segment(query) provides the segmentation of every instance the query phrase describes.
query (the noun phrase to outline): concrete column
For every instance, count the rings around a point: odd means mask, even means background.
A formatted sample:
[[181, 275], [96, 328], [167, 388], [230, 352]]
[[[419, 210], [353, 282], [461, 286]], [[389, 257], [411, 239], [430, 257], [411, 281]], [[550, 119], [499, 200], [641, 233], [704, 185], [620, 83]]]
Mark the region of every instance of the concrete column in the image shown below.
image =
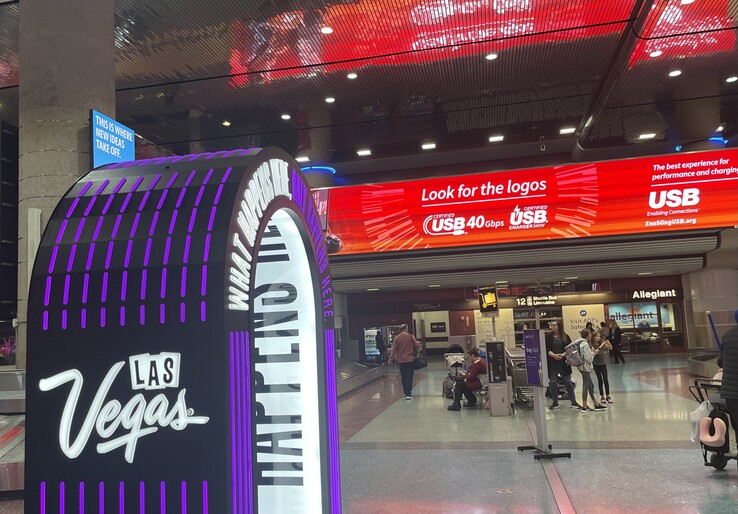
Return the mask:
[[[710, 311], [720, 339], [727, 329], [734, 325], [733, 313], [738, 307], [738, 270], [730, 269], [708, 269], [689, 274], [688, 281], [689, 288], [687, 301], [690, 301], [694, 331], [694, 336], [690, 345], [691, 349], [701, 348], [710, 349], [717, 349], [714, 336], [706, 312]], [[687, 281], [683, 281], [686, 286]]]
[[89, 110], [93, 108], [111, 117], [115, 117], [114, 0], [78, 0], [74, 2], [61, 2], [57, 0], [35, 0], [20, 3], [19, 28], [20, 49], [19, 132], [20, 144], [19, 177], [18, 313], [19, 314], [17, 368], [26, 368], [26, 332], [28, 285], [28, 208], [40, 208], [42, 213], [41, 221], [44, 228], [59, 199], [76, 180], [90, 169], [90, 143]]

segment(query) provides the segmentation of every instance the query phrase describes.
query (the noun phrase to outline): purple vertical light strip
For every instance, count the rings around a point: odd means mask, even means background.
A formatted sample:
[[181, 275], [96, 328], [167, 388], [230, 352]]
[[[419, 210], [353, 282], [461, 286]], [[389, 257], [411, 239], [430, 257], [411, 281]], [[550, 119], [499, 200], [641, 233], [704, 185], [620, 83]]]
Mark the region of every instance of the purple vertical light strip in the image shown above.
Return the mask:
[[130, 263], [130, 259], [132, 254], [132, 250], [133, 240], [128, 240], [127, 244], [125, 257], [124, 262], [124, 268], [128, 268], [128, 267]]
[[160, 299], [164, 299], [166, 296], [166, 287], [167, 273], [167, 269], [162, 267], [161, 274]]
[[89, 273], [85, 273], [83, 280], [83, 286], [82, 303], [85, 304], [87, 303], [88, 294], [89, 286], [89, 280], [90, 276]]
[[105, 503], [104, 499], [105, 497], [104, 482], [100, 482], [99, 485], [98, 493], [99, 499], [99, 514], [104, 514], [105, 508]]
[[186, 293], [187, 271], [187, 266], [183, 266], [181, 272], [180, 296], [185, 299]]
[[218, 187], [214, 200], [214, 205], [217, 205], [220, 199], [224, 186], [225, 185], [221, 184]]
[[68, 312], [66, 309], [63, 309], [62, 312], [62, 329], [66, 329], [67, 328], [67, 324]]
[[84, 308], [82, 308], [80, 314], [80, 322], [81, 328], [86, 328], [87, 322], [87, 310]]
[[233, 340], [234, 333], [230, 332], [228, 336], [230, 340], [231, 360], [231, 505], [231, 509], [234, 514], [238, 514], [238, 485], [240, 482], [237, 472], [239, 467], [236, 465], [238, 458], [238, 452], [236, 444], [236, 371], [235, 344]]
[[206, 321], [206, 303], [205, 301], [201, 301], [200, 311], [201, 315], [201, 321]]
[[108, 276], [108, 272], [103, 272], [103, 277], [101, 299], [102, 302], [106, 302], [107, 298]]
[[160, 514], [166, 514], [166, 484], [163, 480], [160, 484]]
[[139, 484], [139, 514], [145, 514], [145, 485], [143, 481], [142, 480]]
[[179, 209], [182, 203], [184, 197], [186, 193], [186, 187], [180, 190], [180, 193], [176, 202], [175, 205], [176, 208]]
[[212, 176], [214, 172], [214, 170], [212, 167], [208, 172], [203, 181], [203, 185], [207, 185], [207, 184], [209, 180]]
[[180, 307], [180, 319], [181, 323], [184, 323], [186, 320], [186, 314], [185, 303], [183, 302], [181, 302]]
[[93, 183], [92, 181], [88, 181], [87, 183], [79, 193], [78, 192], [77, 198], [84, 196], [84, 195], [91, 187]]
[[212, 231], [212, 229], [216, 212], [216, 206], [213, 206], [211, 209], [210, 215], [208, 223], [208, 231]]
[[48, 330], [48, 318], [49, 314], [48, 311], [44, 311], [43, 314], [43, 321], [42, 319], [43, 329], [44, 331]]
[[79, 514], [85, 514], [84, 492], [84, 482], [80, 482], [79, 485]]
[[146, 295], [147, 272], [145, 268], [144, 270], [142, 270], [141, 286], [140, 299], [145, 301]]
[[53, 273], [58, 252], [58, 247], [56, 246], [52, 249], [52, 253], [50, 261], [48, 270], [48, 274], [49, 274]]
[[56, 240], [55, 241], [58, 245], [61, 241], [66, 228], [68, 223], [68, 219], [64, 219], [62, 222], [59, 232], [58, 232]]
[[123, 271], [122, 275], [121, 294], [121, 301], [125, 301], [126, 300], [127, 290], [127, 285], [128, 271]]
[[243, 467], [243, 448], [241, 404], [241, 399], [243, 392], [242, 383], [243, 375], [241, 365], [241, 348], [238, 339], [238, 332], [232, 333], [234, 338], [235, 356], [235, 399], [236, 405], [233, 412], [235, 419], [236, 438], [235, 453], [233, 459], [236, 463], [236, 479], [237, 501], [233, 511], [239, 514], [243, 514], [244, 510], [244, 494], [242, 477]]
[[191, 241], [191, 236], [188, 234], [185, 238], [185, 246], [184, 250], [183, 263], [187, 265], [189, 258], [190, 247]]
[[159, 215], [159, 211], [156, 211], [153, 216], [151, 225], [149, 231], [149, 235], [153, 235]]
[[63, 305], [67, 305], [68, 304], [68, 300], [70, 285], [70, 276], [66, 274], [65, 279], [63, 297]]
[[168, 228], [168, 234], [170, 235], [173, 233], [176, 222], [178, 212], [177, 208], [172, 211], [172, 215], [170, 220], [170, 224]]
[[59, 514], [64, 514], [65, 510], [65, 484], [62, 480], [59, 485]]
[[249, 333], [244, 331], [240, 333], [241, 339], [243, 346], [243, 360], [244, 380], [245, 390], [243, 395], [244, 401], [243, 411], [246, 440], [245, 445], [246, 449], [245, 478], [245, 489], [247, 493], [246, 503], [247, 513], [253, 514], [253, 506], [252, 495], [253, 491], [252, 474], [252, 446], [251, 429], [252, 425], [251, 414], [251, 392], [250, 388], [251, 382], [250, 373], [251, 369], [250, 358], [250, 348]]
[[105, 307], [101, 307], [100, 312], [100, 325], [101, 327], [105, 327], [106, 325], [106, 309]]
[[145, 306], [143, 305], [141, 305], [139, 309], [139, 317], [140, 325], [142, 325], [142, 327], [145, 323]]
[[119, 229], [122, 218], [120, 214], [116, 216], [116, 220], [111, 235], [111, 239], [115, 239], [117, 237], [117, 233]]
[[125, 183], [127, 178], [123, 177], [115, 187], [112, 193], [109, 197], [102, 211], [102, 215], [106, 215], [108, 211], [116, 194], [117, 194]]
[[120, 326], [125, 326], [125, 306], [121, 306], [120, 309]]
[[210, 234], [207, 234], [205, 239], [205, 243], [203, 257], [204, 262], [207, 262], [209, 257], [210, 242], [211, 236]]
[[46, 483], [41, 481], [40, 486], [40, 514], [46, 514]]
[[188, 187], [191, 183], [196, 173], [196, 171], [194, 170], [192, 170], [185, 183], [185, 187]]
[[130, 191], [126, 196], [122, 206], [120, 210], [121, 213], [125, 212], [126, 209], [134, 192], [136, 192], [137, 189], [139, 185], [140, 185], [144, 178], [143, 175], [136, 180]]
[[165, 306], [164, 304], [160, 304], [160, 324], [165, 324], [166, 320], [165, 314]]
[[225, 183], [227, 180], [232, 170], [232, 167], [229, 167], [224, 174], [223, 178], [221, 179], [221, 183]]
[[197, 207], [200, 203], [205, 190], [205, 186], [203, 184], [199, 189], [194, 204]]
[[130, 237], [135, 237], [135, 236], [140, 218], [141, 217], [140, 213], [136, 213], [130, 233]]
[[51, 288], [52, 278], [51, 276], [47, 276], [46, 283], [44, 298], [44, 305], [48, 307], [50, 300], [50, 292]]
[[145, 251], [144, 262], [144, 266], [148, 266], [149, 262], [152, 240], [148, 238]]
[[74, 241], [75, 243], [79, 241], [83, 229], [86, 221], [86, 218], [81, 218], [80, 221], [79, 225], [74, 237]]
[[171, 245], [171, 237], [167, 237], [165, 245], [163, 264], [167, 265], [168, 264]]
[[108, 244], [108, 249], [105, 261], [105, 269], [107, 270], [110, 268], [112, 256], [113, 251], [114, 241], [111, 240]]
[[99, 236], [102, 226], [104, 220], [104, 216], [100, 216], [98, 219], [95, 230], [93, 234], [93, 240], [97, 240]]
[[72, 214], [73, 210], [74, 211], [80, 200], [79, 197], [77, 197], [73, 200], [72, 204], [68, 210], [67, 215], [66, 213], [66, 218], [70, 218]]
[[329, 452], [330, 468], [329, 470], [330, 478], [331, 512], [337, 514], [341, 511], [340, 459], [338, 433], [338, 419], [335, 360], [335, 335], [333, 329], [328, 329], [324, 331], [324, 344], [326, 360], [326, 398], [328, 410], [328, 428]]
[[206, 295], [207, 287], [207, 265], [203, 265], [201, 269], [201, 296], [205, 296]]
[[202, 488], [202, 514], [209, 514], [208, 488], [208, 484], [207, 481], [203, 481]]
[[182, 511], [181, 509], [182, 514], [187, 514], [187, 493], [186, 482], [182, 480], [181, 485], [181, 503]]
[[142, 211], [147, 201], [150, 196], [150, 189], [145, 192], [141, 202], [140, 203], [138, 208], [137, 209], [139, 212]]
[[86, 271], [90, 271], [95, 248], [95, 244], [96, 243], [92, 242], [89, 248], [88, 255], [85, 267]]
[[124, 482], [121, 481], [119, 484], [119, 514], [125, 514], [124, 495], [125, 497]]
[[194, 224], [196, 217], [197, 212], [197, 208], [193, 207], [188, 225], [188, 233], [192, 233], [193, 227], [194, 229]]
[[72, 244], [70, 248], [70, 252], [68, 260], [67, 268], [66, 268], [68, 273], [72, 271], [73, 264], [77, 246], [76, 244]]

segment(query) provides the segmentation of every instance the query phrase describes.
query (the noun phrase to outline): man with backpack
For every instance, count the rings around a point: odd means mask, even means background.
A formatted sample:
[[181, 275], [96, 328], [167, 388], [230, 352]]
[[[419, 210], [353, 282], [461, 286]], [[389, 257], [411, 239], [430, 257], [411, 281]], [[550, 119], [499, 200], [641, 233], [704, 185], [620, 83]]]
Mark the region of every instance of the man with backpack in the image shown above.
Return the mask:
[[548, 324], [551, 331], [547, 333], [545, 341], [546, 345], [547, 360], [549, 377], [549, 385], [550, 395], [552, 402], [550, 409], [555, 410], [559, 409], [558, 394], [558, 382], [560, 378], [564, 382], [571, 405], [572, 409], [581, 409], [580, 405], [576, 402], [573, 385], [571, 379], [572, 370], [565, 360], [565, 348], [572, 340], [566, 335], [559, 321], [554, 321]]

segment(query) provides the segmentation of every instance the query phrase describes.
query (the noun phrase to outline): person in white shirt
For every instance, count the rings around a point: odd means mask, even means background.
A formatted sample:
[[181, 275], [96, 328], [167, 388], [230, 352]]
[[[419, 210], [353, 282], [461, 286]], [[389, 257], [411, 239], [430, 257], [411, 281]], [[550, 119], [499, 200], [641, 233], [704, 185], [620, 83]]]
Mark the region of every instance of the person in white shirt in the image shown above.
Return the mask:
[[[591, 372], [593, 368], [593, 358], [600, 351], [600, 346], [594, 349], [589, 345], [592, 338], [592, 332], [587, 329], [583, 329], [580, 333], [580, 338], [573, 342], [579, 345], [579, 351], [583, 360], [583, 365], [577, 366], [582, 376], [582, 392], [581, 413], [606, 411], [606, 407], [597, 400], [594, 394], [594, 386], [591, 377]], [[588, 407], [587, 403], [589, 394], [595, 406], [594, 408]]]

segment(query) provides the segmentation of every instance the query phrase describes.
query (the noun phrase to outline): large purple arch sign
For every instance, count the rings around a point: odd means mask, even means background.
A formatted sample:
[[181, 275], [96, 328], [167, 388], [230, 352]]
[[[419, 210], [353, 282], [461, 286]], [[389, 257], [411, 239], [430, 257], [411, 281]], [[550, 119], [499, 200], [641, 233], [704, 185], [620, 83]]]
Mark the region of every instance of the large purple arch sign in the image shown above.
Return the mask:
[[120, 163], [96, 170], [81, 178], [60, 201], [47, 226], [33, 269], [29, 301], [25, 513], [145, 514], [339, 513], [340, 503], [332, 286], [322, 228], [312, 197], [295, 161], [279, 149], [252, 149]]

